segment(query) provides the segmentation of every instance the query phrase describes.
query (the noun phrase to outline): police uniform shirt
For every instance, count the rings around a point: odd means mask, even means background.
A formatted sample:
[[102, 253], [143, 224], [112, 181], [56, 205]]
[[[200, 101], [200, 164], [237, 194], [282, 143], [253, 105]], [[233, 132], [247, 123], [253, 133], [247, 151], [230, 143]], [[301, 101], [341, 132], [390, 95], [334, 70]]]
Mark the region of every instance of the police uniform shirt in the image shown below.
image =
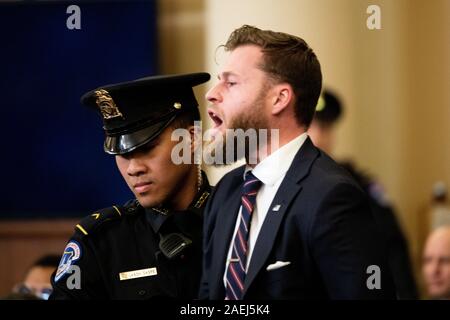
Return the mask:
[[[132, 299], [177, 298], [191, 299], [196, 298], [201, 274], [201, 259], [202, 213], [211, 190], [205, 175], [203, 173], [203, 185], [187, 210], [180, 212], [169, 212], [161, 208], [145, 209], [135, 200], [129, 202], [123, 207], [113, 207], [101, 210], [85, 218], [76, 226], [74, 234], [66, 246], [59, 266], [52, 277], [53, 292], [50, 299]], [[179, 256], [170, 260], [160, 249], [161, 238], [172, 233], [181, 234], [192, 242]]]

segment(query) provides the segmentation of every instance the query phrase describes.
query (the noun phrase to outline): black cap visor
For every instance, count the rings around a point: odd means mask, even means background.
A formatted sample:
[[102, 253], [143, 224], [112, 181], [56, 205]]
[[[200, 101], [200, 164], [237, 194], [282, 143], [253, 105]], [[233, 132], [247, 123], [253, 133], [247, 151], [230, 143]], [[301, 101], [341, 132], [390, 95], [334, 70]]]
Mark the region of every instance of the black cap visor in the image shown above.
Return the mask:
[[104, 151], [109, 154], [118, 155], [122, 155], [131, 152], [144, 145], [150, 142], [161, 134], [164, 129], [176, 118], [177, 114], [174, 115], [164, 122], [160, 122], [131, 133], [116, 135], [106, 136], [104, 144]]

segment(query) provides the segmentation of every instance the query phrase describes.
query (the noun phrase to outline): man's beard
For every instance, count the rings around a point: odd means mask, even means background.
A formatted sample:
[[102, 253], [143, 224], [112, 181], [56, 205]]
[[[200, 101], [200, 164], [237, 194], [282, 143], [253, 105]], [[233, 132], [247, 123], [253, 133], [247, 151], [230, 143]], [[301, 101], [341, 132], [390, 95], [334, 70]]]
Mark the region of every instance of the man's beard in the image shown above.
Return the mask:
[[[266, 113], [265, 106], [266, 88], [264, 87], [252, 103], [229, 121], [228, 128], [221, 134], [212, 141], [208, 143], [204, 149], [207, 157], [214, 160], [212, 164], [216, 167], [231, 164], [245, 157], [247, 163], [256, 164], [257, 159], [258, 149], [264, 147], [270, 137], [269, 125]], [[261, 132], [260, 129], [265, 129], [265, 132]]]

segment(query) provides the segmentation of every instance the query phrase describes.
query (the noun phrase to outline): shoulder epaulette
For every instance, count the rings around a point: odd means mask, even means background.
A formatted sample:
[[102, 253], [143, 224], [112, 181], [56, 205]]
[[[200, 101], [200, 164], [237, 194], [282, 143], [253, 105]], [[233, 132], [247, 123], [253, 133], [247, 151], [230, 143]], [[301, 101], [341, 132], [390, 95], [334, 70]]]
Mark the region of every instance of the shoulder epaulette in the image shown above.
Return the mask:
[[117, 206], [113, 206], [111, 207], [105, 208], [97, 211], [90, 215], [82, 219], [75, 227], [76, 231], [86, 236], [90, 234], [95, 231], [98, 227], [107, 221], [115, 220], [121, 218], [125, 214], [124, 209]]

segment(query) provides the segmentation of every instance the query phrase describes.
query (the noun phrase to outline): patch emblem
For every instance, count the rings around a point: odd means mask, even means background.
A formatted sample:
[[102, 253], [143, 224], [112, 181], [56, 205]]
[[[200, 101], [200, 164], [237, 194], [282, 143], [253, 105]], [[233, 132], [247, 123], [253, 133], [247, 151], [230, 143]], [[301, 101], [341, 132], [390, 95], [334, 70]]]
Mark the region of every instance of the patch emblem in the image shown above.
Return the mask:
[[55, 276], [55, 282], [56, 282], [68, 272], [72, 264], [76, 261], [81, 257], [81, 248], [77, 241], [70, 241], [65, 248]]

